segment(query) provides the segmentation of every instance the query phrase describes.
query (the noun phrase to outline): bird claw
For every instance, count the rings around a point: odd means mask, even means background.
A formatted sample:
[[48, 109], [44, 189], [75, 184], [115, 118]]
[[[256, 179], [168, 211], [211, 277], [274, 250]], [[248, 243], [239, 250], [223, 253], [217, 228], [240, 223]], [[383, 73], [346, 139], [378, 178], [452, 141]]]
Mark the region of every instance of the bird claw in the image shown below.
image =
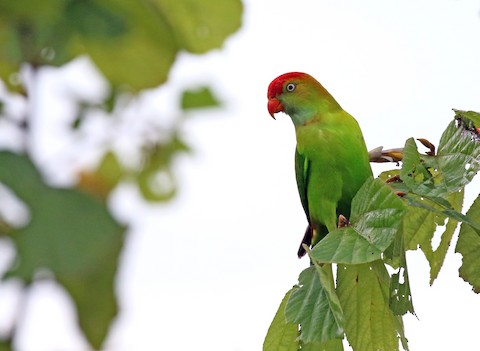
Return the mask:
[[342, 215], [339, 215], [338, 220], [338, 228], [342, 228], [347, 227], [351, 224], [350, 223], [346, 217]]
[[389, 178], [384, 182], [388, 184], [390, 183], [397, 182], [402, 182], [401, 177], [400, 179], [400, 175], [396, 175], [394, 176]]
[[370, 162], [383, 163], [387, 162], [391, 162], [398, 163], [403, 160], [403, 148], [396, 148], [384, 150], [382, 146], [380, 146], [368, 152]]
[[426, 139], [422, 138], [417, 138], [418, 141], [423, 145], [429, 149], [430, 150], [426, 152], [426, 155], [431, 156], [435, 156], [435, 145], [434, 145]]

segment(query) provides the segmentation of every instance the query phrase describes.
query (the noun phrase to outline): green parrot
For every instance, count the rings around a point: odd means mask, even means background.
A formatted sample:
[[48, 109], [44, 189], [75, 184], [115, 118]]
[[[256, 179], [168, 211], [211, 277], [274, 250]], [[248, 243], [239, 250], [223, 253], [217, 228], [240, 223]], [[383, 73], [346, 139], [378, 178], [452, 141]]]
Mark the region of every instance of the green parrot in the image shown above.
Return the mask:
[[300, 198], [309, 223], [298, 252], [299, 259], [306, 253], [302, 243], [312, 247], [328, 233], [336, 229], [339, 216], [343, 215], [348, 219], [350, 215], [351, 201], [359, 189], [369, 177], [373, 176], [369, 161], [369, 156], [361, 130], [356, 120], [342, 108], [323, 86], [311, 76], [305, 73], [291, 72], [282, 75], [273, 80], [268, 87], [268, 110], [273, 119], [276, 112], [283, 112], [290, 116], [295, 127], [296, 137], [295, 166], [296, 177]]

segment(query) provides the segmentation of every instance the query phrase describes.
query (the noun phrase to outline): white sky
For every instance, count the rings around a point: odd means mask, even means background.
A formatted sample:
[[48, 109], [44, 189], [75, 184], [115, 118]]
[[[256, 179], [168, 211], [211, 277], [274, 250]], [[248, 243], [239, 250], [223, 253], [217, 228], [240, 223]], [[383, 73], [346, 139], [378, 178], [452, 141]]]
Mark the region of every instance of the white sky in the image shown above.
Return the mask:
[[[289, 71], [305, 71], [316, 77], [361, 124], [368, 147], [400, 147], [408, 137], [424, 137], [437, 145], [442, 132], [453, 116], [452, 108], [480, 111], [480, 1], [467, 0], [391, 1], [380, 0], [308, 1], [248, 0], [245, 5], [244, 28], [226, 43], [224, 50], [201, 56], [182, 55], [173, 69], [167, 88], [149, 92], [144, 104], [165, 114], [177, 112], [171, 107], [173, 94], [192, 84], [211, 83], [224, 102], [224, 109], [195, 113], [185, 125], [185, 135], [195, 150], [194, 155], [181, 157], [177, 163], [180, 192], [174, 201], [165, 205], [145, 206], [127, 186], [119, 190], [113, 198], [118, 216], [134, 223], [125, 250], [117, 284], [122, 311], [112, 330], [107, 349], [113, 351], [148, 350], [182, 350], [237, 351], [261, 350], [264, 336], [284, 293], [296, 282], [299, 272], [308, 266], [308, 259], [298, 260], [295, 255], [306, 223], [297, 193], [293, 167], [294, 132], [289, 117], [279, 115], [275, 122], [266, 111], [266, 89], [272, 78]], [[445, 265], [433, 287], [428, 286], [428, 267], [421, 253], [409, 253], [408, 258], [414, 305], [419, 319], [408, 315], [404, 320], [411, 350], [478, 350], [476, 317], [480, 316], [480, 300], [458, 276], [461, 257], [453, 253], [453, 244]], [[68, 321], [73, 317], [65, 294], [53, 284], [42, 283], [28, 299], [29, 317], [20, 333], [18, 346], [21, 351], [85, 350], [85, 343]], [[480, 179], [467, 188], [467, 206], [480, 191]], [[59, 148], [59, 140], [55, 147], [45, 141], [44, 150]], [[11, 294], [4, 288], [0, 288], [0, 298]], [[82, 75], [87, 68], [80, 64], [76, 69]], [[386, 168], [374, 166], [376, 172]]]

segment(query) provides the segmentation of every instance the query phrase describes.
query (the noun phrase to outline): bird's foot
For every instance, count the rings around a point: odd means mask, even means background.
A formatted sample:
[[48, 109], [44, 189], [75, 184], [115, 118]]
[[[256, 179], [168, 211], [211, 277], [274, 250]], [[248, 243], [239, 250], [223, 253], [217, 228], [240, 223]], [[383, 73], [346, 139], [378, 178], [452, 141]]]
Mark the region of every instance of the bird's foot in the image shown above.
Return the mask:
[[435, 145], [434, 145], [429, 141], [427, 139], [421, 138], [416, 139], [426, 147], [430, 150], [426, 152], [426, 155], [433, 156], [435, 156]]
[[397, 182], [402, 182], [401, 177], [400, 179], [400, 175], [396, 175], [392, 177], [390, 177], [384, 182], [388, 184], [390, 183]]
[[342, 228], [347, 227], [351, 224], [350, 223], [346, 217], [342, 215], [339, 215], [338, 220], [338, 228]]

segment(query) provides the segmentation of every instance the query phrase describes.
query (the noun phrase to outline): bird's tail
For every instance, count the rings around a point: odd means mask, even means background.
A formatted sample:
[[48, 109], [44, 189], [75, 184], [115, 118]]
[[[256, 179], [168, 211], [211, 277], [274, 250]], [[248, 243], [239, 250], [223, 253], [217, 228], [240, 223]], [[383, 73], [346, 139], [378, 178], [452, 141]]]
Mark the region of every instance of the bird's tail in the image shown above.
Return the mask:
[[310, 223], [306, 229], [304, 236], [297, 252], [298, 258], [302, 258], [306, 253], [306, 250], [304, 249], [303, 244], [307, 245], [308, 247], [312, 247], [316, 244], [328, 234], [328, 230], [327, 230], [326, 226], [320, 225], [316, 230]]
[[312, 241], [313, 233], [313, 227], [309, 224], [306, 229], [304, 236], [297, 252], [298, 258], [301, 258], [306, 254], [306, 250], [304, 249], [303, 244], [306, 244], [309, 248], [310, 246]]

